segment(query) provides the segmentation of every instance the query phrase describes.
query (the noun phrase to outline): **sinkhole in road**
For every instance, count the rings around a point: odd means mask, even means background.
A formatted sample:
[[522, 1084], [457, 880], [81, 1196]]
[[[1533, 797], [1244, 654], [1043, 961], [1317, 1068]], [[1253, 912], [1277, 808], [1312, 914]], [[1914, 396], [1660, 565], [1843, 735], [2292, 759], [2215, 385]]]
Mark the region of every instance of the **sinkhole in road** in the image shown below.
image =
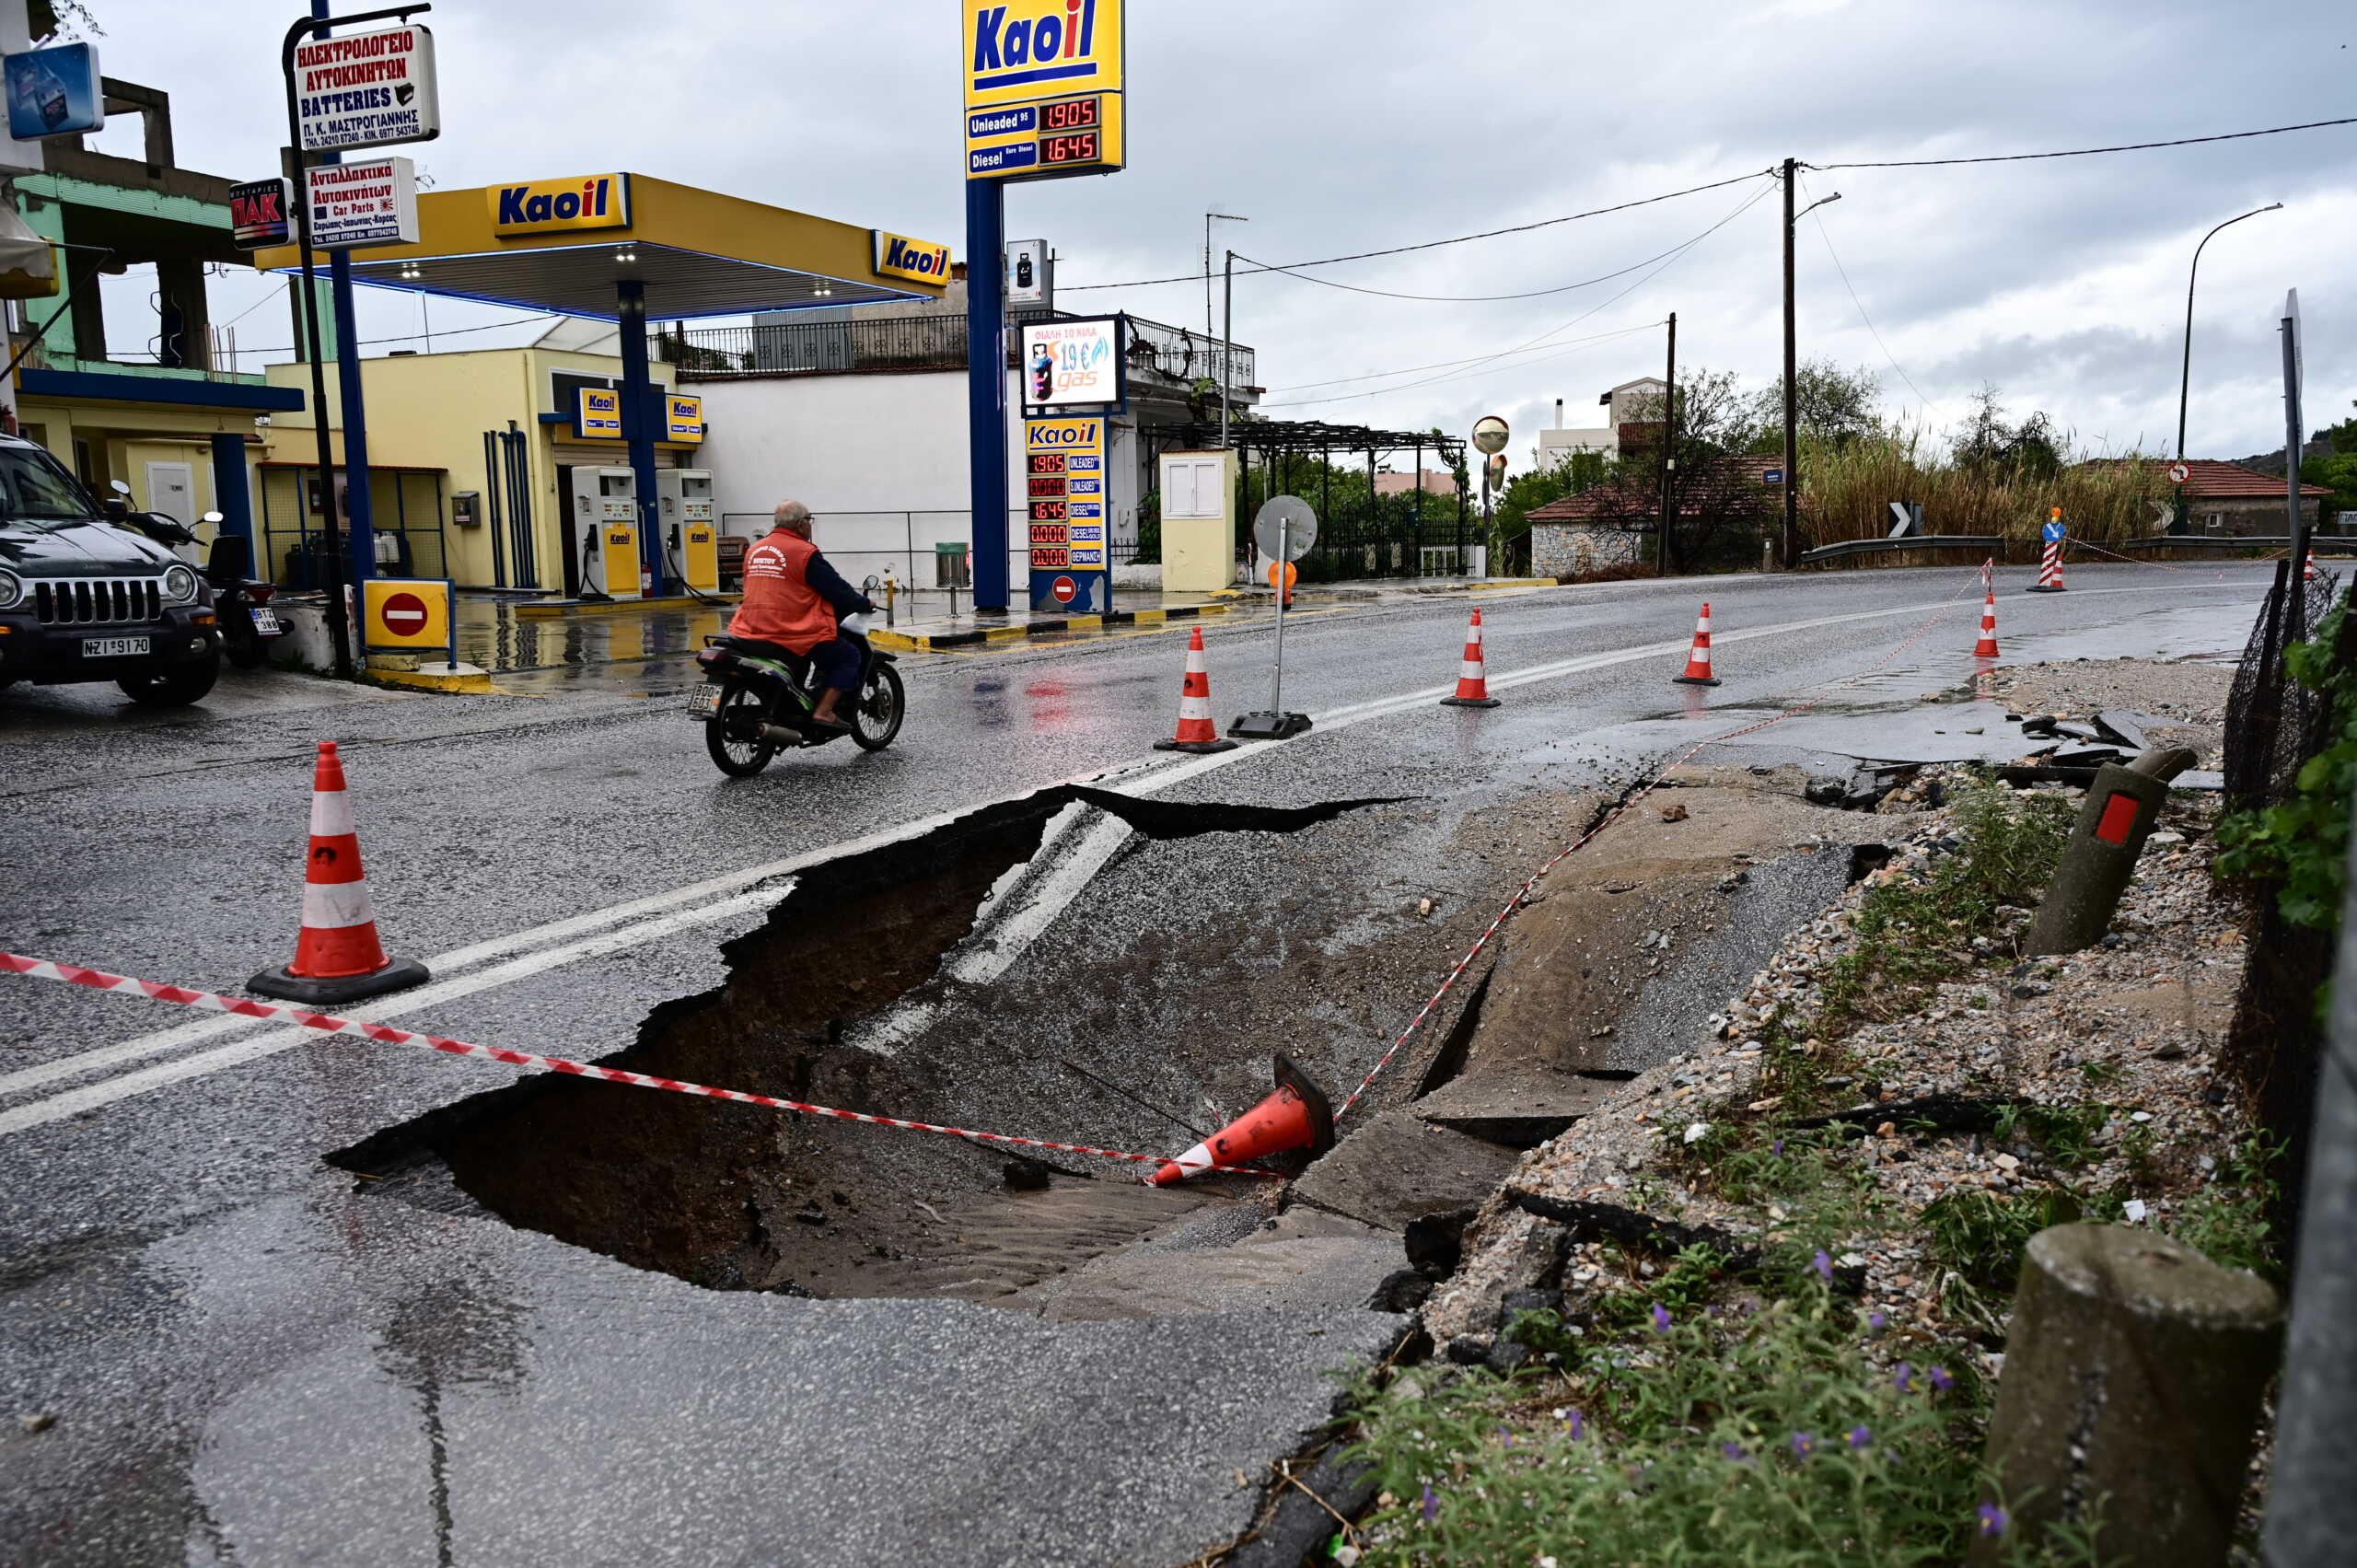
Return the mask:
[[[927, 832], [809, 868], [759, 928], [723, 945], [728, 978], [717, 989], [654, 1006], [631, 1046], [601, 1064], [856, 1110], [1074, 1142], [1174, 1152], [1196, 1141], [1202, 1093], [1181, 1052], [1161, 1052], [1145, 1074], [1133, 1040], [1028, 1050], [1030, 1014], [1053, 990], [997, 982], [1055, 912], [1074, 876], [1093, 876], [1131, 843], [1213, 833], [1291, 833], [1397, 796], [1281, 807], [1157, 801], [1069, 784], [980, 809]], [[461, 1099], [330, 1156], [331, 1164], [368, 1177], [368, 1190], [452, 1213], [482, 1214], [707, 1287], [815, 1295], [999, 1300], [1228, 1196], [1208, 1187], [1172, 1192], [1138, 1184], [1137, 1167], [856, 1124], [547, 1074]]]

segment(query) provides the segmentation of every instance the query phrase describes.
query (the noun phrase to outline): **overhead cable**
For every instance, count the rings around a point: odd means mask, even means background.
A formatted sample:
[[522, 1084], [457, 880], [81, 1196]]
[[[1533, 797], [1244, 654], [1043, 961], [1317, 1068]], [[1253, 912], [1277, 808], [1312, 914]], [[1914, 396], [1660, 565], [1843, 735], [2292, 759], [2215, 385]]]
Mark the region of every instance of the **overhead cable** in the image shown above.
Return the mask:
[[1829, 165], [1805, 164], [1801, 167], [1825, 171], [1881, 168], [1933, 167], [2009, 162], [2080, 157], [2188, 145], [2250, 138], [2321, 128], [2357, 124], [2357, 116], [2277, 127], [2143, 143], [2057, 151], [1945, 158], [1839, 163]]

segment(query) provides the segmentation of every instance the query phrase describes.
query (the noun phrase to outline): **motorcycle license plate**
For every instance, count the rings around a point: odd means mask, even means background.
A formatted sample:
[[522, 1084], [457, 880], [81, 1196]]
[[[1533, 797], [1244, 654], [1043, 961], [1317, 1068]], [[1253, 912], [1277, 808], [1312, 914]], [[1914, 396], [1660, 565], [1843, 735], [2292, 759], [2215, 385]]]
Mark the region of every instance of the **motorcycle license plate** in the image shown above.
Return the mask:
[[715, 685], [706, 684], [691, 690], [688, 697], [687, 711], [691, 717], [708, 720], [718, 712], [721, 688]]
[[143, 656], [151, 654], [151, 639], [146, 636], [84, 638], [81, 645], [82, 656], [88, 658]]
[[259, 635], [273, 636], [281, 634], [283, 628], [273, 610], [257, 608], [249, 610], [255, 633]]

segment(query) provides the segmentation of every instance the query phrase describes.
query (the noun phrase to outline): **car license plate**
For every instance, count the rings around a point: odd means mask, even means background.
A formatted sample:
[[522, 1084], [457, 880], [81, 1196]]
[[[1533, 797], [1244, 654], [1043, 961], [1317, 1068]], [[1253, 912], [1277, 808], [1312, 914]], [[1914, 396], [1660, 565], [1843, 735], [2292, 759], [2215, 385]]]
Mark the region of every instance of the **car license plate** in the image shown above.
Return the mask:
[[264, 609], [251, 609], [250, 612], [254, 631], [257, 634], [268, 636], [280, 634], [283, 629], [273, 611]]
[[691, 717], [708, 719], [718, 712], [721, 688], [715, 685], [706, 684], [691, 690], [688, 696], [687, 712]]
[[87, 658], [139, 656], [148, 655], [151, 651], [151, 639], [146, 636], [86, 638], [81, 641], [82, 656]]

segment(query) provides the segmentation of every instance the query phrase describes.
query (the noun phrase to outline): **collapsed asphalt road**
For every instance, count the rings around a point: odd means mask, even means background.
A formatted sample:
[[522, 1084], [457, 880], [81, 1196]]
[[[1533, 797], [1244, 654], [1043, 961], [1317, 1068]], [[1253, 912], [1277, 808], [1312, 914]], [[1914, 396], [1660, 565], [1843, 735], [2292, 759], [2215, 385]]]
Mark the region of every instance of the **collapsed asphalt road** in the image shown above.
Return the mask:
[[[638, 1158], [586, 1118], [482, 1119], [512, 1074], [436, 1056], [48, 988], [18, 991], [0, 1027], [0, 1280], [10, 1324], [0, 1376], [12, 1411], [50, 1424], [0, 1431], [0, 1537], [16, 1561], [683, 1562], [1179, 1563], [1245, 1528], [1271, 1458], [1295, 1451], [1331, 1405], [1327, 1369], [1389, 1348], [1401, 1320], [1334, 1291], [1394, 1247], [1376, 1214], [1272, 1236], [1316, 1270], [1261, 1269], [1218, 1312], [1169, 1264], [1261, 1225], [1260, 1198], [1217, 1186], [1144, 1194], [1102, 1166], [1050, 1180], [1057, 1249], [1026, 1248], [1004, 1155], [866, 1128], [600, 1108], [646, 1144]], [[1288, 627], [1287, 696], [1319, 720], [1305, 740], [1175, 762], [1146, 752], [1174, 714], [1179, 644], [1164, 636], [910, 662], [911, 728], [880, 757], [820, 752], [740, 784], [713, 775], [661, 670], [642, 688], [550, 702], [377, 698], [153, 725], [46, 694], [0, 696], [0, 945], [223, 990], [285, 955], [311, 740], [343, 740], [388, 941], [435, 964], [435, 985], [375, 1009], [455, 1036], [588, 1059], [651, 1048], [701, 1011], [717, 1060], [859, 1109], [1151, 1152], [1178, 1149], [1265, 1093], [1271, 1051], [1292, 1051], [1341, 1096], [1562, 830], [1574, 791], [1615, 791], [1669, 751], [1866, 667], [1946, 600], [1945, 621], [1809, 734], [1862, 753], [1917, 725], [1894, 708], [1969, 674], [1970, 607], [1953, 571], [1713, 584], [1722, 689], [1671, 688], [1697, 589], [1682, 583], [1487, 598], [1494, 713], [1446, 710], [1464, 601], [1352, 608]], [[2259, 572], [2078, 572], [2071, 595], [2002, 600], [2006, 653], [2038, 658], [2238, 646]], [[1170, 815], [1220, 803], [1293, 812], [1171, 836], [1086, 798], [1034, 797], [1014, 839], [911, 867], [864, 927], [832, 900], [845, 863], [1082, 776]], [[1214, 697], [1223, 714], [1261, 703], [1265, 626], [1213, 633]], [[1796, 749], [1768, 730], [1742, 760], [1785, 761]], [[1414, 1086], [1407, 1062], [1368, 1109]], [[550, 1104], [539, 1079], [504, 1103]]]

